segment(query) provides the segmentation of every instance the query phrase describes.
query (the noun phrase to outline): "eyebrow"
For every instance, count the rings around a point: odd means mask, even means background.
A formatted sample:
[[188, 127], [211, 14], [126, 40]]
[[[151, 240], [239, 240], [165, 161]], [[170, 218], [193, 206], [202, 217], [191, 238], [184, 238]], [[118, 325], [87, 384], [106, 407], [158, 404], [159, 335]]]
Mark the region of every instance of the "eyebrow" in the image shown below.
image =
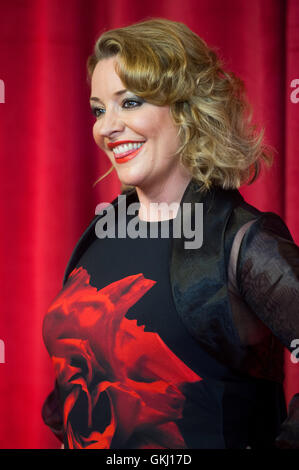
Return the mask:
[[[113, 96], [119, 96], [127, 92], [129, 90], [125, 89], [121, 89], [123, 90], [120, 90], [114, 93]], [[92, 97], [91, 96], [90, 101], [96, 102], [100, 102], [102, 103], [100, 99], [96, 97]]]

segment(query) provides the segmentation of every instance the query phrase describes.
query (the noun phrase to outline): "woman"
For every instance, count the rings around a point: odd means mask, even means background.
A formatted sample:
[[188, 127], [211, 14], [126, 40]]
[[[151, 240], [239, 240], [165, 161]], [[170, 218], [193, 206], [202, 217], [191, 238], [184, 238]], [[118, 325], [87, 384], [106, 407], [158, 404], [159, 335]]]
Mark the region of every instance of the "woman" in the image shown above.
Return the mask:
[[[231, 73], [224, 71], [216, 53], [183, 24], [163, 19], [154, 19], [106, 32], [96, 42], [94, 53], [88, 60], [88, 70], [91, 81], [91, 107], [96, 119], [93, 130], [95, 142], [108, 156], [124, 188], [121, 200], [117, 198], [94, 218], [78, 242], [66, 269], [62, 290], [52, 303], [44, 319], [43, 332], [45, 343], [54, 364], [57, 376], [55, 387], [43, 406], [43, 418], [67, 448], [246, 448], [299, 447], [298, 422], [299, 394], [294, 397], [286, 414], [283, 387], [283, 346], [292, 351], [293, 340], [299, 337], [299, 251], [281, 217], [269, 212], [263, 213], [244, 201], [237, 188], [256, 179], [263, 163], [271, 163], [270, 152], [251, 123], [242, 82]], [[186, 245], [186, 225], [189, 221], [195, 237], [200, 231], [202, 242], [197, 247]], [[132, 236], [137, 224], [146, 237]], [[170, 231], [170, 237], [162, 237], [166, 224]], [[137, 215], [129, 209], [137, 206]], [[152, 228], [158, 236], [150, 237]], [[124, 226], [131, 230], [123, 233]]]

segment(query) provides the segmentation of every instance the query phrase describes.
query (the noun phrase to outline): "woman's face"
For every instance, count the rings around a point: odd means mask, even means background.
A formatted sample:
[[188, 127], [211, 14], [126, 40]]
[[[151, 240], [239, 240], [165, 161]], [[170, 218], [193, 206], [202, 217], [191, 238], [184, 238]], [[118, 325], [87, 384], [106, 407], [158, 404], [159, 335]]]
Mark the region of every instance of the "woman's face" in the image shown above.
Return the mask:
[[91, 90], [91, 106], [96, 119], [93, 129], [93, 135], [96, 143], [107, 155], [116, 169], [119, 178], [122, 183], [142, 188], [150, 188], [156, 186], [163, 187], [169, 180], [173, 184], [181, 178], [186, 178], [186, 171], [179, 162], [179, 157], [174, 155], [179, 146], [178, 129], [171, 118], [169, 106], [156, 106], [145, 101], [126, 89], [115, 71], [116, 56], [98, 62], [92, 75]]

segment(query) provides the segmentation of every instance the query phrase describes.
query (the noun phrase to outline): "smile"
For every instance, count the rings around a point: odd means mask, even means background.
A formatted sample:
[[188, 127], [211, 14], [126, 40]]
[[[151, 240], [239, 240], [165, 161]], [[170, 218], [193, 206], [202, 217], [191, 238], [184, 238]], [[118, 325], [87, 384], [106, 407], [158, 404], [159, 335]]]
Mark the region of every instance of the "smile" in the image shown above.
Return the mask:
[[113, 151], [114, 157], [117, 163], [124, 163], [130, 160], [136, 156], [139, 152], [144, 143], [144, 142], [140, 143], [131, 143], [123, 144], [119, 145], [113, 149]]

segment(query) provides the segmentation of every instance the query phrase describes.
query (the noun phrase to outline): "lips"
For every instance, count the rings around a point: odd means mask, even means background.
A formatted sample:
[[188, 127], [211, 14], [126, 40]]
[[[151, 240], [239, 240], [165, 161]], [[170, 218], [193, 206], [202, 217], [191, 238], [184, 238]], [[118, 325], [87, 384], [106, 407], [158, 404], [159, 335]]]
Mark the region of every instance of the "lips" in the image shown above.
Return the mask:
[[127, 141], [119, 141], [112, 143], [108, 143], [107, 147], [111, 150], [121, 145], [128, 144], [132, 144], [136, 143], [138, 144], [142, 144], [139, 148], [135, 149], [129, 149], [125, 151], [120, 154], [115, 154], [117, 153], [113, 152], [115, 160], [118, 163], [124, 163], [130, 160], [136, 156], [138, 154], [144, 143], [144, 141], [131, 141], [125, 140]]
[[134, 150], [130, 150], [121, 154], [120, 156], [114, 154], [114, 159], [115, 157], [116, 162], [120, 164], [125, 163], [130, 160], [134, 158], [139, 152], [142, 149], [143, 145], [139, 148]]

